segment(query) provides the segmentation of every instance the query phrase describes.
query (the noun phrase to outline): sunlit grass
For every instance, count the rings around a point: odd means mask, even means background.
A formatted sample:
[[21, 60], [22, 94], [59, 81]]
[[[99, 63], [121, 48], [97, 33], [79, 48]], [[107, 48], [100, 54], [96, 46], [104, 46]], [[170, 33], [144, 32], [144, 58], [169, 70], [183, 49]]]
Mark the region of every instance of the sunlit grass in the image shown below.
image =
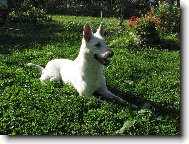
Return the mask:
[[[35, 135], [53, 134], [56, 135], [117, 135], [121, 134], [128, 135], [180, 135], [180, 128], [181, 124], [180, 119], [180, 52], [176, 46], [179, 47], [179, 37], [171, 35], [166, 36], [162, 45], [150, 45], [142, 44], [133, 46], [132, 41], [128, 35], [127, 30], [118, 29], [117, 25], [119, 21], [113, 18], [104, 20], [107, 42], [111, 47], [115, 54], [111, 61], [111, 63], [104, 71], [108, 87], [111, 91], [131, 103], [141, 106], [146, 102], [150, 103], [152, 107], [148, 109], [141, 108], [137, 110], [133, 110], [127, 105], [120, 105], [115, 102], [111, 102], [98, 96], [86, 98], [78, 95], [76, 91], [72, 86], [49, 82], [43, 84], [38, 80], [40, 73], [34, 69], [29, 68], [25, 65], [30, 62], [42, 65], [44, 66], [49, 60], [56, 58], [61, 58], [76, 59], [81, 43], [83, 25], [88, 22], [92, 25], [94, 33], [98, 27], [100, 22], [100, 18], [65, 16], [56, 15], [52, 17], [54, 21], [42, 24], [5, 25], [6, 28], [0, 28], [0, 124], [0, 134], [18, 135], [16, 134]], [[117, 132], [123, 127], [124, 123], [129, 124], [121, 133]]]

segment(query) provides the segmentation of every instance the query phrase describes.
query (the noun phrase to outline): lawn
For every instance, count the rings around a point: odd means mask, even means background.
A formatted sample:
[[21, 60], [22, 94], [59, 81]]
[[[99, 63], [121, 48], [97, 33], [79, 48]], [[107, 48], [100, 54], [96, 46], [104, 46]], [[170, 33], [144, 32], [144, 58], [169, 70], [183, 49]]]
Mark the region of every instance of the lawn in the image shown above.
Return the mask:
[[[163, 35], [161, 44], [151, 45], [145, 44], [133, 45], [130, 40], [127, 30], [122, 30], [117, 26], [119, 21], [113, 18], [105, 18], [104, 22], [107, 44], [111, 47], [115, 54], [111, 59], [111, 64], [104, 69], [104, 71], [108, 87], [112, 92], [126, 100], [131, 104], [139, 105], [139, 109], [133, 109], [128, 105], [121, 105], [113, 101], [109, 101], [99, 96], [86, 97], [78, 96], [77, 92], [72, 86], [59, 83], [48, 82], [43, 84], [39, 81], [40, 73], [34, 69], [26, 67], [26, 64], [30, 62], [42, 65], [44, 66], [50, 60], [56, 58], [66, 58], [74, 60], [78, 54], [81, 42], [83, 26], [88, 21], [92, 26], [94, 31], [97, 29], [101, 18], [52, 15], [54, 21], [38, 24], [6, 24], [5, 27], [0, 27], [0, 123], [0, 134], [15, 135], [160, 135], [179, 136], [182, 134], [180, 113], [181, 109], [180, 104], [180, 39], [176, 34]], [[151, 104], [150, 108], [141, 107], [147, 102]]]

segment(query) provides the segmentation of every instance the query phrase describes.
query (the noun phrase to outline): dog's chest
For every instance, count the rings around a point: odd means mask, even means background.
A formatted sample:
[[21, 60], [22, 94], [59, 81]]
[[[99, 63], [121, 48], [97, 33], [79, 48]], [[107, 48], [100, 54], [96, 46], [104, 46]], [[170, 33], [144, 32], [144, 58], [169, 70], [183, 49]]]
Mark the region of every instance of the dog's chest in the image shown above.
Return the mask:
[[86, 85], [88, 88], [96, 90], [99, 89], [100, 85], [101, 85], [102, 81], [103, 74], [99, 72], [95, 72], [89, 71], [87, 74], [83, 75], [82, 76], [82, 80]]
[[74, 62], [74, 81], [72, 81], [72, 83], [78, 91], [79, 93], [83, 94], [91, 94], [98, 90], [101, 86], [104, 81], [103, 72], [103, 66], [97, 64], [95, 59], [95, 61], [91, 61], [90, 59], [83, 59], [83, 57], [78, 57]]

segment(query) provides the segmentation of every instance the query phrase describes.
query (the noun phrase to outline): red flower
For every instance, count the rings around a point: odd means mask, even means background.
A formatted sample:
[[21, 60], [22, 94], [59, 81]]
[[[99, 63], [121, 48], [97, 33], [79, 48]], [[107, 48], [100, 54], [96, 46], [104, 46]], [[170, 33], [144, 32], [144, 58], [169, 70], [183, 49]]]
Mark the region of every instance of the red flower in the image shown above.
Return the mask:
[[137, 20], [136, 16], [131, 16], [130, 19], [130, 21]]
[[135, 24], [138, 25], [139, 23], [139, 21], [136, 21]]
[[133, 25], [130, 23], [127, 25], [130, 27]]

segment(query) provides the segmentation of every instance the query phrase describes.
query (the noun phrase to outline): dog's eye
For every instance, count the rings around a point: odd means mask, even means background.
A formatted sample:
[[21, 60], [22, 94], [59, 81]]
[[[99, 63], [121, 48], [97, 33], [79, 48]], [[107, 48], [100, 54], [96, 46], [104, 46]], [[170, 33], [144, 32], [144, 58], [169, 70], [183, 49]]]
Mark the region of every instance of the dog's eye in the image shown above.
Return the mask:
[[101, 45], [102, 44], [98, 43], [95, 45], [97, 48], [101, 46]]

